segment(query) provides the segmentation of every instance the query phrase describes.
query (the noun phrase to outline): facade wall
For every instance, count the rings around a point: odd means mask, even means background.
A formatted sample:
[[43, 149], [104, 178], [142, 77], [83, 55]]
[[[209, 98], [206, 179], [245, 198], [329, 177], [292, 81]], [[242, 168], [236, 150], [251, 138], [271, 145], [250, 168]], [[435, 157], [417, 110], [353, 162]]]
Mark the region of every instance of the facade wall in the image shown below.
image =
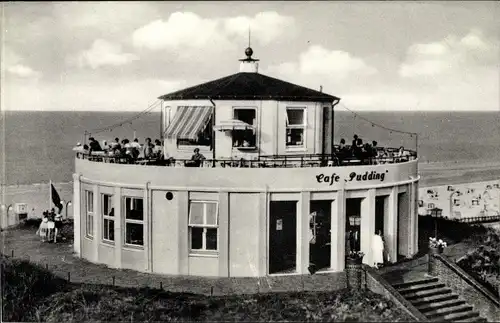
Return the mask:
[[[233, 112], [235, 108], [256, 108], [256, 130], [257, 150], [253, 151], [243, 151], [232, 147], [232, 137], [230, 132], [215, 131], [216, 158], [238, 158], [253, 159], [259, 155], [290, 154], [306, 153], [308, 154], [321, 153], [323, 144], [323, 107], [327, 106], [331, 108], [331, 104], [326, 103], [306, 102], [268, 101], [264, 100], [246, 101], [214, 100], [216, 108], [216, 124], [222, 121], [226, 121], [234, 118]], [[297, 148], [287, 149], [285, 144], [286, 134], [286, 107], [306, 108], [306, 126], [305, 137], [306, 143], [304, 148]], [[163, 102], [165, 109], [165, 118], [172, 121], [179, 106], [213, 106], [209, 100], [186, 100], [184, 101], [169, 101]], [[176, 140], [167, 138], [165, 142], [166, 148], [170, 155], [173, 155], [180, 159], [189, 159], [193, 153], [195, 146], [177, 147]], [[199, 146], [200, 152], [210, 159], [213, 157], [213, 153], [208, 146]], [[170, 121], [164, 121], [165, 130]]]
[[229, 229], [230, 234], [229, 253], [229, 275], [233, 277], [256, 277], [260, 275], [259, 264], [259, 241], [262, 235], [259, 230], [259, 216], [260, 210], [258, 206], [260, 201], [260, 197], [258, 193], [231, 193], [229, 201], [230, 214]]
[[[418, 180], [416, 173], [416, 161], [399, 164], [351, 167], [282, 169], [208, 168], [176, 168], [99, 163], [76, 159], [75, 191], [79, 188], [80, 205], [74, 208], [80, 212], [75, 217], [80, 225], [79, 232], [80, 238], [77, 253], [90, 261], [114, 267], [164, 274], [194, 275], [228, 277], [268, 276], [269, 242], [269, 201], [291, 201], [297, 203], [296, 252], [296, 273], [307, 274], [309, 262], [309, 247], [308, 236], [310, 204], [313, 200], [331, 200], [331, 265], [328, 271], [342, 271], [344, 267], [346, 209], [345, 202], [347, 198], [361, 197], [361, 250], [365, 252], [364, 263], [371, 264], [371, 240], [375, 232], [375, 196], [388, 196], [384, 208], [384, 235], [390, 250], [391, 260], [396, 260], [396, 251], [409, 257], [416, 252], [414, 203], [409, 200], [417, 197], [413, 192], [416, 186], [410, 183]], [[189, 227], [188, 222], [190, 201], [214, 201], [218, 203], [219, 216], [218, 235], [218, 252], [209, 254], [189, 251]], [[144, 245], [139, 247], [125, 244], [125, 226], [124, 197], [143, 197], [144, 229]], [[112, 194], [115, 213], [115, 240], [112, 244], [102, 241], [103, 228], [101, 194]], [[94, 236], [91, 240], [86, 235], [85, 191], [93, 191], [94, 215]], [[349, 180], [352, 173], [363, 174], [369, 172], [385, 173], [385, 180]], [[166, 196], [169, 192], [174, 196], [170, 201]]]

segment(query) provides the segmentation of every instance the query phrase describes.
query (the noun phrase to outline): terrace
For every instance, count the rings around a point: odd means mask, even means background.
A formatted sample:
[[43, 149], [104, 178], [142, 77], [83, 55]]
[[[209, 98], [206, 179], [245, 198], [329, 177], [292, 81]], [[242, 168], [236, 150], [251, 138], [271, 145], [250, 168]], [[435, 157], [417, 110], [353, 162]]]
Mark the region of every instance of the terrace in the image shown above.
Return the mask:
[[321, 167], [358, 166], [402, 163], [418, 159], [415, 151], [405, 149], [402, 154], [398, 148], [384, 148], [380, 147], [379, 150], [384, 152], [382, 156], [374, 157], [367, 157], [362, 159], [352, 156], [340, 156], [336, 153], [330, 154], [265, 155], [259, 156], [254, 159], [233, 158], [205, 159], [195, 164], [189, 159], [173, 159], [165, 160], [138, 158], [133, 160], [123, 155], [117, 156], [101, 151], [90, 154], [86, 152], [76, 152], [76, 159], [83, 159], [95, 162], [125, 164], [130, 164], [172, 167], [194, 167], [217, 168], [235, 167], [238, 168], [298, 168]]

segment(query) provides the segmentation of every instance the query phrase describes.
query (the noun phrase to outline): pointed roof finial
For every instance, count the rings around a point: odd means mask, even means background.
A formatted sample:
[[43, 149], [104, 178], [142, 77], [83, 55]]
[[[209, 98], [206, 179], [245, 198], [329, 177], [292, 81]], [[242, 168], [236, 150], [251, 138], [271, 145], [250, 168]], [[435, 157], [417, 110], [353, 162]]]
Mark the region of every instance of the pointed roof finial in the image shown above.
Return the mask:
[[253, 53], [253, 49], [249, 46], [251, 46], [251, 29], [249, 24], [248, 31], [248, 46], [245, 50], [245, 55], [248, 56], [244, 59], [240, 59], [240, 61], [251, 62], [255, 62], [260, 60], [257, 59], [253, 59], [252, 57]]

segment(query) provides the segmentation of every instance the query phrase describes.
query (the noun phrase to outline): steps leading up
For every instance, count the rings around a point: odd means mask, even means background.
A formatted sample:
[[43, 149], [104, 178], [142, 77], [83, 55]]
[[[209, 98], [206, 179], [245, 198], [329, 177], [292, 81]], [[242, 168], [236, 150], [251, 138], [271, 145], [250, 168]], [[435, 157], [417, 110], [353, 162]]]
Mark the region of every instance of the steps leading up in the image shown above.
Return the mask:
[[437, 278], [428, 278], [408, 282], [393, 284], [393, 287], [405, 298], [409, 301], [423, 314], [431, 321], [442, 322], [450, 321], [451, 322], [487, 322], [484, 318], [480, 317], [478, 312], [475, 312], [473, 306], [469, 305], [466, 301], [462, 299]]

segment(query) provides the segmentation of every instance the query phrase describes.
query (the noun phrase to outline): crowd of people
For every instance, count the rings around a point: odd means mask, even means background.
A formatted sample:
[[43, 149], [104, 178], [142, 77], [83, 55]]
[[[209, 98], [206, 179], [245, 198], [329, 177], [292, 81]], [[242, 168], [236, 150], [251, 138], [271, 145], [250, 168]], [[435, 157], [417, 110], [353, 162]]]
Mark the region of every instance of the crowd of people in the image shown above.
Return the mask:
[[[151, 138], [146, 138], [144, 144], [140, 144], [138, 139], [136, 138], [131, 142], [127, 139], [120, 140], [119, 138], [115, 138], [114, 141], [108, 144], [106, 140], [102, 141], [102, 145], [93, 137], [89, 137], [89, 143], [82, 146], [80, 142], [73, 150], [79, 153], [91, 155], [112, 157], [121, 158], [125, 158], [128, 162], [132, 163], [138, 160], [147, 160], [159, 165], [169, 165], [175, 163], [175, 159], [167, 154], [162, 143], [159, 139], [156, 139], [153, 145]], [[199, 149], [195, 148], [190, 160], [185, 162], [185, 167], [200, 167], [205, 159], [206, 160], [205, 156], [201, 154]]]
[[356, 134], [354, 134], [351, 145], [346, 145], [346, 141], [343, 137], [340, 141], [340, 144], [336, 148], [334, 154], [341, 164], [343, 160], [356, 158], [364, 164], [376, 164], [386, 158], [393, 157], [397, 161], [408, 159], [410, 154], [402, 145], [396, 154], [392, 153], [382, 147], [378, 147], [377, 141], [372, 141], [372, 143], [363, 143], [363, 139]]
[[53, 207], [50, 212], [47, 210], [43, 212], [42, 222], [41, 222], [36, 234], [40, 236], [42, 242], [46, 242], [45, 241], [57, 243], [57, 239], [58, 235], [61, 235], [61, 230], [63, 225], [62, 220], [62, 215], [60, 212], [56, 213]]
[[129, 161], [132, 162], [141, 158], [144, 159], [156, 160], [160, 161], [165, 160], [164, 148], [160, 140], [156, 139], [153, 145], [151, 138], [146, 138], [144, 144], [140, 144], [138, 139], [136, 137], [131, 143], [129, 139], [123, 139], [115, 138], [113, 142], [109, 143], [105, 140], [101, 144], [93, 137], [89, 137], [89, 143], [82, 146], [80, 142], [73, 150], [92, 155], [101, 155], [111, 157], [120, 157], [125, 158]]
[[[147, 160], [148, 164], [169, 166], [170, 165], [175, 165], [175, 159], [169, 156], [161, 140], [157, 139], [153, 143], [150, 137], [146, 138], [142, 145], [136, 137], [131, 143], [128, 139], [123, 139], [115, 138], [113, 142], [109, 143], [104, 139], [101, 144], [93, 137], [89, 137], [89, 145], [78, 143], [73, 150], [79, 153], [97, 156], [113, 157], [115, 162], [124, 163], [122, 162], [133, 163], [137, 161]], [[340, 144], [335, 146], [334, 151], [331, 157], [333, 164], [341, 165], [348, 161], [367, 165], [380, 164], [387, 162], [400, 162], [410, 160], [411, 154], [402, 145], [399, 150], [379, 147], [377, 141], [363, 143], [363, 139], [355, 134], [350, 145], [347, 145], [344, 138], [340, 139]], [[200, 152], [199, 148], [195, 148], [190, 160], [184, 162], [184, 166], [189, 167], [200, 167], [206, 159]], [[326, 166], [330, 158], [323, 159], [322, 162]], [[242, 159], [240, 165], [246, 160]], [[116, 162], [116, 158], [120, 158], [120, 160]]]

